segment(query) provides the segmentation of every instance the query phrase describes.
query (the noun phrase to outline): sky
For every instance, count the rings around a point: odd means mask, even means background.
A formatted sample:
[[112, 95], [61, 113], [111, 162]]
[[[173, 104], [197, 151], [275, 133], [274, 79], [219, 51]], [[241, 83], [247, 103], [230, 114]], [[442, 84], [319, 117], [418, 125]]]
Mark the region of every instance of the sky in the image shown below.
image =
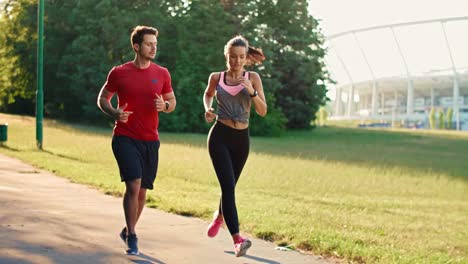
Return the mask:
[[[468, 17], [468, 0], [310, 0], [310, 13], [319, 20], [323, 33], [327, 36], [351, 30], [375, 26], [398, 23], [454, 17]], [[376, 77], [404, 76], [406, 72], [404, 64], [390, 29], [384, 29], [356, 34], [358, 41], [351, 35], [337, 38], [325, 45], [331, 49], [326, 59], [328, 67], [338, 83], [349, 83], [350, 79], [341, 65], [338, 56], [344, 61], [351, 75], [351, 80], [357, 82], [372, 79], [372, 74], [363, 58], [357, 43], [362, 47]], [[395, 33], [411, 74], [419, 74], [450, 69], [452, 65], [442, 29], [442, 25], [438, 23], [432, 23], [417, 26], [395, 27]], [[468, 20], [445, 23], [445, 28], [456, 67], [462, 69], [468, 69]]]
[[329, 35], [349, 30], [366, 27], [387, 24], [432, 19], [451, 17], [459, 17], [468, 16], [468, 0], [310, 0], [310, 12], [314, 17], [322, 20], [321, 25], [325, 34]]

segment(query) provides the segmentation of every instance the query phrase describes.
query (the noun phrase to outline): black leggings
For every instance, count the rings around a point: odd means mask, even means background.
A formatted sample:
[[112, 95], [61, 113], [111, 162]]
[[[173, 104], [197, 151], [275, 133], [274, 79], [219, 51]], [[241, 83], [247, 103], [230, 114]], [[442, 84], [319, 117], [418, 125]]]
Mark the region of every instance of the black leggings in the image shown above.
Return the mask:
[[235, 200], [235, 187], [247, 159], [249, 151], [249, 132], [248, 128], [240, 130], [234, 129], [219, 122], [215, 122], [217, 123], [212, 127], [208, 136], [208, 146], [209, 152], [218, 180], [220, 184], [222, 193], [219, 211], [223, 216], [231, 235], [239, 233], [239, 226], [237, 210]]

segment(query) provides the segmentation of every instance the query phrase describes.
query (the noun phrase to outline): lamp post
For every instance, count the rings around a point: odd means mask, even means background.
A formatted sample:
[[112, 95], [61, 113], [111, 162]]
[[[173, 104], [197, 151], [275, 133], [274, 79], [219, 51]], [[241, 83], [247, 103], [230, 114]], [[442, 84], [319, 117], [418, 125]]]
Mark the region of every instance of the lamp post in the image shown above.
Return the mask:
[[37, 83], [36, 106], [36, 140], [37, 146], [41, 151], [43, 147], [43, 103], [44, 99], [43, 86], [43, 60], [44, 24], [43, 25], [44, 17], [44, 0], [39, 0], [38, 11], [38, 39], [37, 62]]

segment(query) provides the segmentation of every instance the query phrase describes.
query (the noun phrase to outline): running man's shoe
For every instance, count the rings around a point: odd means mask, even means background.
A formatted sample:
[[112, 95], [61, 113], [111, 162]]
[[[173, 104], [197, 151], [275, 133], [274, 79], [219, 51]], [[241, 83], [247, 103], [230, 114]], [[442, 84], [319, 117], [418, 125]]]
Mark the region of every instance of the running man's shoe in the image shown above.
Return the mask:
[[207, 232], [208, 237], [212, 237], [211, 238], [215, 237], [218, 233], [220, 228], [224, 222], [224, 220], [219, 220], [217, 219], [217, 215], [216, 213], [213, 220], [208, 227]]
[[127, 255], [139, 255], [138, 246], [138, 240], [136, 234], [130, 234], [126, 236], [128, 237], [127, 238], [126, 242], [127, 246], [127, 250], [126, 251]]
[[241, 238], [239, 242], [237, 243], [235, 243], [235, 255], [236, 257], [240, 257], [246, 255], [248, 249], [251, 247], [252, 243], [249, 239], [245, 238]]
[[125, 244], [127, 244], [126, 239], [127, 241], [127, 229], [125, 226], [120, 233], [119, 235], [121, 239], [122, 239]]

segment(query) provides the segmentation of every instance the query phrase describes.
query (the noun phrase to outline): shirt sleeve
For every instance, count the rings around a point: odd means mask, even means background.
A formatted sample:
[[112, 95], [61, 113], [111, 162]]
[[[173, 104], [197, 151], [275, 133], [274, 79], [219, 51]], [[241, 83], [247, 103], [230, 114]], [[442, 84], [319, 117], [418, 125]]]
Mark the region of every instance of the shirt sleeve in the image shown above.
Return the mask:
[[172, 92], [173, 90], [171, 82], [171, 76], [168, 70], [166, 68], [166, 76], [163, 88], [162, 89], [162, 94], [164, 94]]
[[118, 88], [117, 83], [117, 74], [114, 66], [109, 73], [107, 77], [107, 79], [104, 85], [105, 89], [106, 89], [111, 92], [117, 92]]

